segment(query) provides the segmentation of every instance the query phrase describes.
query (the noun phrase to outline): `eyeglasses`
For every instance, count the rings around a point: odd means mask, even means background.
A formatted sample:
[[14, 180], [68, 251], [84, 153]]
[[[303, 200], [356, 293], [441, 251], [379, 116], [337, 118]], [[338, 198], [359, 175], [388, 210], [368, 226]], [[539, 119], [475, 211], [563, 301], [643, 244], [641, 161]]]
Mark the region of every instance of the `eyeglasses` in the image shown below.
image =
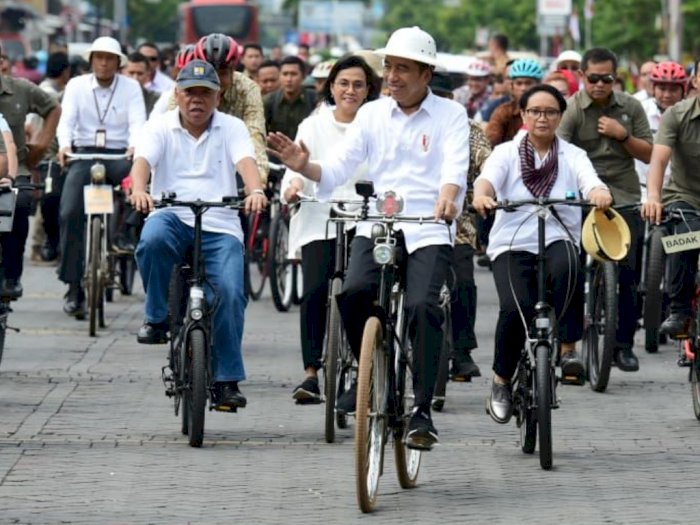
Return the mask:
[[352, 87], [356, 91], [361, 91], [367, 88], [367, 84], [363, 82], [352, 82], [345, 80], [341, 80], [339, 81], [335, 81], [334, 84], [337, 88], [344, 90], [348, 90]]
[[612, 74], [607, 74], [603, 75], [599, 74], [590, 74], [585, 76], [590, 84], [596, 84], [601, 81], [606, 84], [612, 84], [615, 80], [615, 76]]
[[561, 111], [551, 108], [543, 109], [529, 108], [525, 109], [525, 113], [530, 117], [535, 119], [539, 119], [540, 117], [544, 117], [548, 120], [554, 119], [561, 114]]

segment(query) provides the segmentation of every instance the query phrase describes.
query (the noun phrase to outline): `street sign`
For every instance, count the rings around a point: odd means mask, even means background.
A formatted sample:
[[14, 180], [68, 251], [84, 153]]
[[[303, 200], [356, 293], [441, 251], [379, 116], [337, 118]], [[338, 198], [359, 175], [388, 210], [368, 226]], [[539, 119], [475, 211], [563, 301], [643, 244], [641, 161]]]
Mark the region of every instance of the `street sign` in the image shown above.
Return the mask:
[[538, 0], [538, 15], [547, 16], [567, 16], [571, 15], [572, 9], [572, 0]]
[[562, 36], [566, 34], [568, 29], [568, 15], [538, 15], [537, 24], [537, 33], [541, 36], [552, 37], [557, 35]]
[[334, 1], [302, 0], [299, 5], [299, 17], [298, 28], [299, 32], [320, 33], [328, 33], [344, 35], [360, 35], [363, 30], [363, 17], [365, 10], [364, 4], [359, 1]]

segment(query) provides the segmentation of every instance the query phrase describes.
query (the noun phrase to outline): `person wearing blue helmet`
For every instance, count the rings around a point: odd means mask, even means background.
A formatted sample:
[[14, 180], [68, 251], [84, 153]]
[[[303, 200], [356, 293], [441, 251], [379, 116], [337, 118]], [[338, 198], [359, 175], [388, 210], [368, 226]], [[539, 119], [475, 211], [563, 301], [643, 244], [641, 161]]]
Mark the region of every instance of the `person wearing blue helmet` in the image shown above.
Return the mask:
[[512, 100], [498, 107], [493, 113], [485, 130], [486, 135], [493, 146], [512, 140], [523, 126], [523, 122], [519, 106], [519, 101], [521, 97], [527, 90], [541, 82], [544, 72], [537, 60], [527, 58], [515, 60], [510, 67], [508, 75], [511, 80], [511, 85]]

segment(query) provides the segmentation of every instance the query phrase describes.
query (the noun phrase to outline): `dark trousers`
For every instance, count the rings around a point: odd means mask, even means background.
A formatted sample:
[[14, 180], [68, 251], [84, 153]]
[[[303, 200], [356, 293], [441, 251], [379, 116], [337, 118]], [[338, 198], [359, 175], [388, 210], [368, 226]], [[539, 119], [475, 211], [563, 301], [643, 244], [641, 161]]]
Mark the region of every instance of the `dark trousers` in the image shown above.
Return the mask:
[[458, 360], [470, 350], [478, 346], [474, 330], [476, 317], [477, 289], [474, 278], [474, 265], [473, 258], [475, 251], [472, 246], [464, 244], [454, 246], [452, 265], [455, 276], [455, 285], [451, 291], [452, 297], [451, 309], [452, 333], [455, 356]]
[[618, 280], [618, 317], [617, 342], [619, 346], [633, 347], [634, 343], [634, 335], [637, 328], [638, 310], [637, 306], [638, 300], [637, 288], [638, 284], [638, 273], [641, 262], [641, 249], [643, 241], [643, 224], [638, 210], [625, 210], [620, 213], [628, 224], [631, 235], [630, 249], [626, 258], [619, 263]]
[[58, 249], [60, 240], [60, 221], [59, 217], [60, 197], [64, 178], [62, 172], [61, 166], [56, 162], [42, 162], [37, 168], [41, 176], [41, 180], [45, 182], [48, 177], [52, 177], [51, 192], [45, 192], [41, 201], [41, 213], [43, 220], [43, 226], [47, 241], [53, 248]]
[[[61, 259], [58, 271], [59, 279], [66, 283], [79, 283], [83, 277], [85, 260], [85, 223], [83, 188], [90, 183], [90, 171], [93, 161], [76, 161], [70, 165], [64, 183], [60, 201], [60, 245]], [[105, 161], [108, 184], [118, 185], [129, 173], [131, 166], [131, 162], [127, 160]], [[94, 148], [84, 148], [80, 152], [95, 152]], [[121, 151], [110, 151], [100, 150], [104, 153], [116, 153]]]
[[335, 239], [314, 241], [303, 246], [302, 251], [301, 265], [303, 274], [303, 295], [300, 307], [300, 328], [302, 352], [304, 369], [311, 367], [318, 369], [322, 366], [321, 360], [326, 329], [327, 315], [328, 285], [334, 271], [335, 259]]
[[[432, 245], [417, 250], [406, 257], [405, 281], [406, 285], [405, 310], [413, 353], [413, 385], [416, 405], [429, 410], [435, 383], [442, 340], [443, 312], [439, 305], [440, 289], [445, 281], [452, 258], [452, 248], [447, 245]], [[372, 256], [373, 241], [364, 237], [356, 237], [351, 244], [351, 254], [343, 290], [337, 297], [338, 305], [351, 348], [358, 360], [365, 321], [377, 311], [373, 304], [376, 300], [381, 267], [375, 263]]]
[[[538, 293], [537, 280], [537, 255], [529, 252], [521, 251], [510, 251], [499, 255], [493, 262], [493, 275], [499, 299], [500, 308], [495, 337], [495, 353], [493, 369], [497, 375], [509, 379], [514, 375], [526, 337], [526, 331], [518, 308], [519, 304], [526, 322], [530, 324], [534, 316]], [[582, 276], [579, 253], [569, 242], [558, 241], [549, 245], [546, 249], [545, 271], [547, 279], [548, 303], [553, 307], [558, 323], [559, 340], [563, 342], [575, 342], [582, 338], [583, 306], [582, 288], [580, 284]]]
[[[675, 253], [668, 255], [669, 273], [669, 282], [666, 287], [669, 294], [671, 312], [687, 315], [691, 315], [691, 303], [695, 293], [695, 276], [698, 269], [698, 258], [700, 250], [689, 250]], [[673, 233], [677, 234], [700, 230], [700, 218], [688, 215], [685, 222], [676, 222]], [[698, 211], [687, 202], [676, 202], [668, 206], [669, 209]]]
[[[2, 247], [2, 264], [4, 271], [4, 275], [6, 279], [20, 279], [23, 271], [23, 264], [24, 250], [29, 231], [29, 217], [31, 212], [32, 198], [32, 192], [24, 190], [18, 193], [15, 205], [15, 209], [13, 221], [12, 231], [0, 235], [0, 244]], [[30, 181], [28, 176], [17, 176], [17, 182], [21, 184], [28, 184]]]

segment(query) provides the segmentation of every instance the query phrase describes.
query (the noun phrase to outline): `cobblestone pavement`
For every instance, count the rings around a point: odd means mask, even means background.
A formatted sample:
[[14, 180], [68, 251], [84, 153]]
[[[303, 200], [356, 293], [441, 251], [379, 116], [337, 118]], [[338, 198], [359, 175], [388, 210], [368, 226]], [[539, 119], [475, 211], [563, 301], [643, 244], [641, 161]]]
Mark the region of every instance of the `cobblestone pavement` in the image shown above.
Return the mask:
[[434, 416], [442, 444], [424, 458], [418, 489], [401, 490], [394, 474], [393, 455], [389, 450], [376, 513], [363, 516], [357, 508], [354, 489], [352, 428], [340, 431], [336, 445], [322, 442], [323, 409], [319, 406], [294, 406], [289, 393], [302, 376], [298, 336], [298, 312], [278, 314], [269, 299], [249, 304], [244, 344], [249, 380], [242, 386], [250, 405], [236, 414], [207, 413], [204, 447], [196, 450], [187, 445], [160, 381], [160, 369], [165, 363], [165, 347], [137, 346], [134, 335], [140, 324], [142, 294], [117, 298], [106, 310], [108, 326], [95, 339], [87, 336], [87, 323], [70, 320], [61, 311], [62, 290], [51, 268], [28, 266], [23, 299], [17, 303], [9, 323], [22, 329], [20, 334], [10, 333], [0, 370], [0, 523], [58, 524], [223, 523], [260, 524], [431, 523], [699, 523], [694, 503], [700, 463], [700, 425], [693, 416], [686, 371], [675, 367], [676, 349], [667, 345], [655, 356], [640, 351], [641, 371], [630, 375], [614, 370], [607, 394], [595, 394], [588, 388], [564, 387], [557, 390], [563, 406], [553, 414], [555, 468], [549, 472], [540, 470], [537, 458], [520, 452], [515, 425], [498, 426], [484, 414], [484, 400], [488, 391], [496, 301], [490, 273], [479, 269], [478, 351], [475, 356], [485, 375], [473, 384], [450, 384], [445, 412]]

